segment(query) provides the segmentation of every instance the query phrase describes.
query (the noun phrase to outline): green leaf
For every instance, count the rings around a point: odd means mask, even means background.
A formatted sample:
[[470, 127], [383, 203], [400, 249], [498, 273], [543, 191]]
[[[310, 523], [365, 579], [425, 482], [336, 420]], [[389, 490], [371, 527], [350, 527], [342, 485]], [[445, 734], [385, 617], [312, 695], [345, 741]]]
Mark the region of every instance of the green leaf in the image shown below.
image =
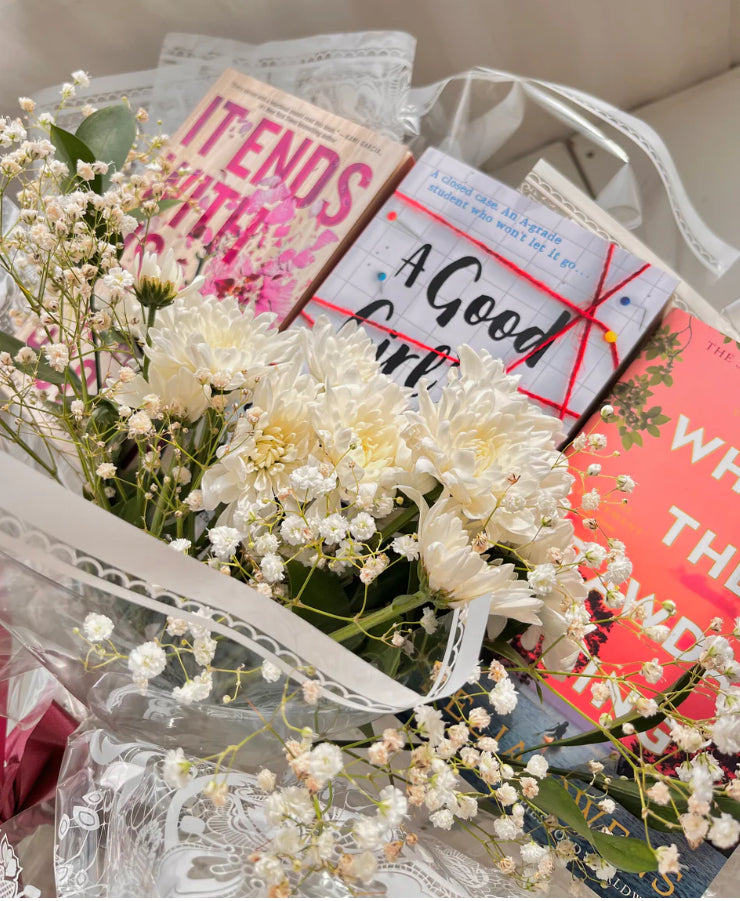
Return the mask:
[[[176, 206], [181, 205], [184, 201], [180, 199], [172, 198], [168, 198], [157, 201], [158, 211], [157, 215], [158, 215]], [[136, 208], [128, 211], [128, 214], [139, 222], [145, 222], [149, 217], [149, 215], [144, 213], [140, 208]]]
[[658, 869], [658, 862], [655, 853], [642, 841], [632, 837], [612, 835], [595, 830], [591, 830], [589, 840], [599, 854], [619, 870], [626, 872], [637, 873], [649, 872]]
[[[66, 181], [64, 187], [65, 192], [72, 190], [76, 182], [79, 183], [76, 175], [77, 163], [79, 161], [90, 163], [94, 162], [96, 158], [92, 150], [77, 136], [55, 125], [50, 126], [50, 139], [55, 148], [57, 159], [66, 164], [69, 171], [69, 177]], [[101, 183], [101, 176], [97, 176], [89, 183], [92, 190], [100, 193]]]
[[109, 171], [103, 179], [103, 187], [107, 186], [114, 171], [121, 169], [136, 138], [136, 123], [134, 115], [127, 106], [120, 104], [103, 108], [93, 113], [84, 120], [77, 129], [76, 136], [92, 152], [94, 160], [98, 160], [109, 164]]
[[[38, 380], [58, 385], [71, 384], [79, 389], [80, 385], [79, 377], [68, 367], [61, 372], [54, 369], [39, 358], [37, 362], [28, 366], [22, 366], [15, 363], [16, 368]], [[14, 358], [20, 348], [26, 346], [24, 342], [0, 330], [0, 352], [8, 352]]]
[[582, 812], [574, 799], [562, 783], [556, 778], [550, 777], [538, 781], [539, 790], [535, 802], [537, 807], [549, 814], [553, 814], [573, 829], [584, 838], [590, 838], [591, 830]]
[[603, 858], [620, 870], [639, 873], [658, 869], [657, 859], [653, 851], [638, 839], [611, 835], [590, 828], [582, 812], [574, 799], [562, 783], [555, 778], [550, 777], [539, 781], [539, 789], [535, 803], [537, 807], [549, 814], [553, 814], [588, 841]]

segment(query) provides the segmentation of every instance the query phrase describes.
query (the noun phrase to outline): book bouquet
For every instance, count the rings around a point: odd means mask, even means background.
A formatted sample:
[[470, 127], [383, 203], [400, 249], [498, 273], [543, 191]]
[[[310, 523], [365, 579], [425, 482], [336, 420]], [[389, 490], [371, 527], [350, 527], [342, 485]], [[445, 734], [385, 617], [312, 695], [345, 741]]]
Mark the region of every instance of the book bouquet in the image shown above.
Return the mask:
[[[60, 894], [285, 896], [328, 892], [449, 895], [537, 890], [575, 876], [597, 887], [647, 872], [659, 890], [679, 882], [701, 848], [728, 852], [740, 835], [736, 641], [737, 559], [702, 511], [705, 487], [681, 495], [659, 523], [650, 513], [668, 494], [672, 454], [711, 468], [712, 488], [734, 491], [737, 452], [704, 402], [715, 382], [707, 361], [687, 364], [707, 374], [707, 388], [691, 387], [703, 420], [671, 405], [690, 348], [731, 374], [734, 344], [680, 312], [660, 320], [678, 281], [658, 266], [431, 147], [414, 165], [402, 146], [238, 73], [228, 70], [169, 142], [147, 135], [145, 122], [123, 104], [88, 112], [74, 134], [23, 104], [23, 116], [0, 124], [2, 191], [18, 205], [0, 240], [0, 262], [15, 287], [8, 331], [1, 332], [0, 619], [88, 709], [91, 717], [72, 738], [59, 786], [56, 882]], [[540, 693], [568, 714], [536, 735], [529, 712]], [[619, 807], [637, 818], [629, 831], [583, 812], [584, 804], [609, 817]], [[464, 829], [478, 850], [451, 851], [447, 836]], [[670, 581], [682, 543], [692, 570]]]

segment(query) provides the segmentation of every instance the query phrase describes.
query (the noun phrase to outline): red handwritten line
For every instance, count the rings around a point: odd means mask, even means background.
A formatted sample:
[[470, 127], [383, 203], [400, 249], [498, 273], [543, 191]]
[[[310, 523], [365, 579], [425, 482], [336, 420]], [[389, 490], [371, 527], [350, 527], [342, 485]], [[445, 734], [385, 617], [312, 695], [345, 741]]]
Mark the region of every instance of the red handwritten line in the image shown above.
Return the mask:
[[320, 305], [348, 316], [358, 321], [366, 323], [393, 336], [401, 339], [421, 349], [435, 354], [448, 360], [453, 364], [460, 364], [458, 359], [435, 348], [429, 346], [419, 341], [396, 330], [368, 318], [360, 316], [356, 313], [349, 309], [343, 308], [319, 297], [314, 295], [312, 300]]

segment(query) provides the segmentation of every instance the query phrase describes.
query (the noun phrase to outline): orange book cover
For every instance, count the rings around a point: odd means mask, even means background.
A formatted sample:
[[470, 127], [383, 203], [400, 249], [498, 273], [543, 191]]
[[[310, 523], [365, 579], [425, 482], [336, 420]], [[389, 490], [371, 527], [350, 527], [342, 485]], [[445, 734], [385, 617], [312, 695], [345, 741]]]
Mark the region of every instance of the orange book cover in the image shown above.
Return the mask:
[[172, 248], [188, 280], [198, 272], [206, 278], [202, 293], [237, 297], [261, 310], [275, 311], [281, 320], [314, 290], [344, 250], [353, 235], [406, 170], [413, 158], [404, 146], [255, 79], [228, 68], [171, 139], [167, 149], [178, 173], [170, 180], [175, 196], [184, 202], [158, 215], [142, 241], [142, 250], [160, 253]]
[[[632, 674], [655, 657], [665, 668], [659, 683], [645, 686], [646, 696], [668, 688], [684, 670], [675, 663], [676, 654], [683, 652], [683, 661], [695, 661], [701, 655], [697, 644], [715, 617], [722, 617], [726, 629], [740, 614], [740, 384], [740, 345], [682, 310], [674, 309], [666, 317], [604, 401], [615, 409], [612, 418], [604, 422], [597, 412], [583, 431], [604, 434], [608, 445], [598, 458], [586, 451], [570, 453], [571, 464], [581, 471], [597, 460], [602, 468], [599, 477], [584, 479], [585, 491], [596, 487], [603, 496], [619, 475], [627, 474], [638, 484], [625, 503], [601, 504], [592, 515], [606, 535], [623, 541], [634, 568], [630, 579], [619, 587], [625, 596], [623, 605], [644, 604], [644, 626], [660, 627], [655, 640], [630, 630], [623, 622], [607, 622], [586, 638], [601, 659]], [[603, 712], [618, 718], [632, 707], [615, 684], [610, 698], [598, 704], [591, 694], [590, 666], [555, 686], [557, 691], [595, 722]], [[671, 772], [686, 756], [676, 753], [665, 722], [639, 737], [645, 753], [654, 755], [661, 768]], [[681, 712], [690, 716], [710, 716], [714, 706], [697, 690], [681, 705]], [[607, 620], [611, 608], [593, 591], [590, 599]], [[599, 541], [599, 534], [578, 527], [582, 541]], [[730, 772], [738, 761], [713, 751]], [[665, 600], [674, 600], [678, 611], [672, 616], [662, 605]]]

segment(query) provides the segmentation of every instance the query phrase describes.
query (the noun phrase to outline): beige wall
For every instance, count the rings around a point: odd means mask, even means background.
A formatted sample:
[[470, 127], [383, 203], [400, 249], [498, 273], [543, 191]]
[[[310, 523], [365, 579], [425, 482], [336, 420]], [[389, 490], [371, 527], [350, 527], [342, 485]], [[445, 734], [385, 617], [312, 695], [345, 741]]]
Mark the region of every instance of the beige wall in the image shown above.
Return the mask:
[[190, 0], [0, 0], [0, 108], [7, 109], [17, 96], [60, 81], [70, 70], [82, 67], [97, 75], [155, 66], [162, 35], [171, 30], [200, 32], [254, 42], [340, 31], [389, 28], [409, 31], [419, 39], [414, 83], [421, 84], [477, 64], [501, 68], [578, 86], [627, 108], [659, 98], [720, 73], [740, 61], [740, 0], [526, 0]]

